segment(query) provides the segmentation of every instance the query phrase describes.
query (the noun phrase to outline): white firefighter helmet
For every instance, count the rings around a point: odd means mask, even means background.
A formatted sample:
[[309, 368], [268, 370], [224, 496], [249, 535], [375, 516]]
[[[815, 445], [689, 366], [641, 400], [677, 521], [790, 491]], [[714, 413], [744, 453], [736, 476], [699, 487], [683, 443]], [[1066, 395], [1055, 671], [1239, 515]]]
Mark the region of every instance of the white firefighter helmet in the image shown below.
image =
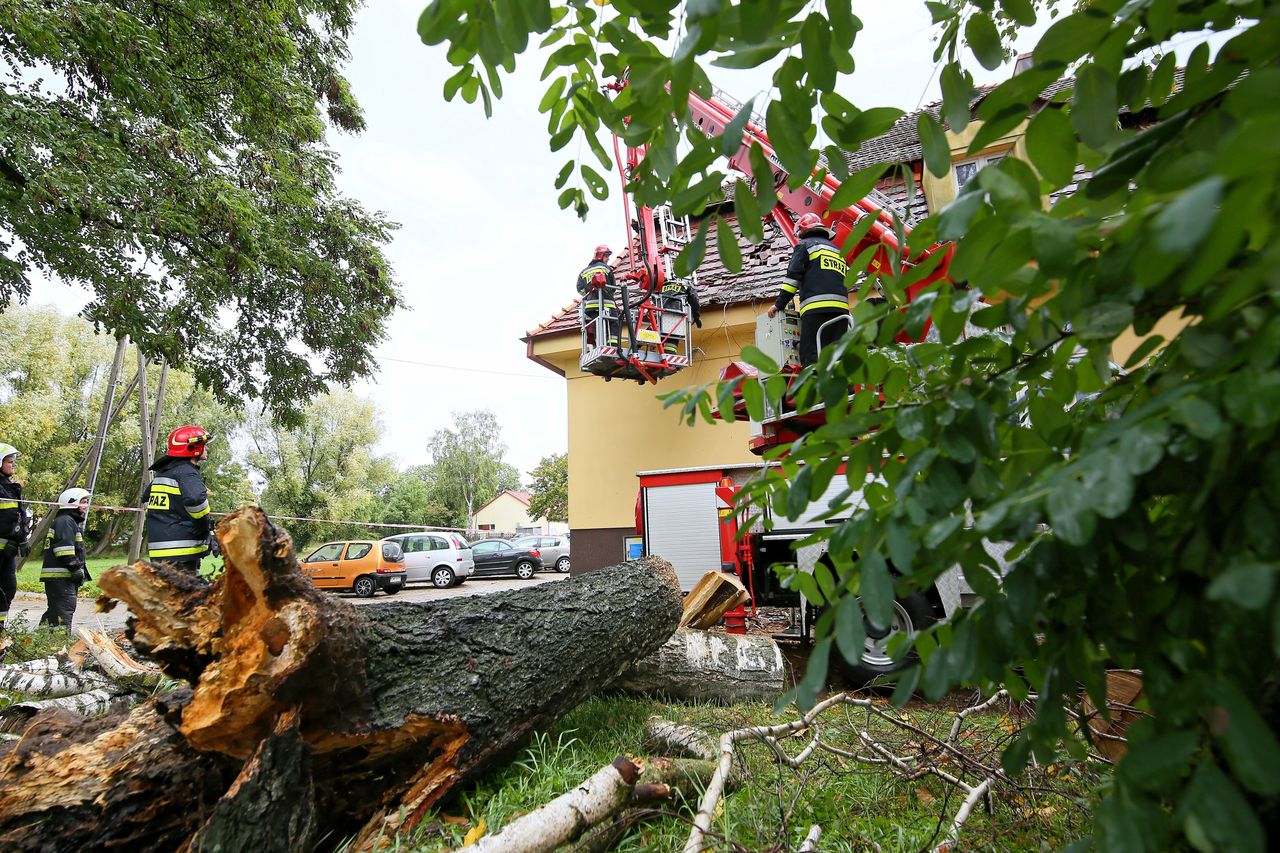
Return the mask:
[[88, 499], [91, 495], [87, 490], [80, 488], [72, 488], [64, 491], [59, 495], [58, 502], [59, 508], [78, 508], [81, 501]]
[[19, 452], [17, 448], [7, 443], [0, 442], [0, 463], [10, 456], [15, 456], [15, 462]]

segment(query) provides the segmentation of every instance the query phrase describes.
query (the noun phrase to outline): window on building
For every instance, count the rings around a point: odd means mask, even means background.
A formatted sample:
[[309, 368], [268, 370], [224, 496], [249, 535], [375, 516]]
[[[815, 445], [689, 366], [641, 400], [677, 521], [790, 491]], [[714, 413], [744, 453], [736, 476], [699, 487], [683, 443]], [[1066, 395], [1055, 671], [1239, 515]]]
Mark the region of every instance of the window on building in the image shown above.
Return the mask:
[[957, 192], [963, 189], [966, 184], [975, 177], [978, 171], [984, 167], [998, 163], [1006, 156], [1006, 151], [955, 162], [953, 166], [953, 171]]

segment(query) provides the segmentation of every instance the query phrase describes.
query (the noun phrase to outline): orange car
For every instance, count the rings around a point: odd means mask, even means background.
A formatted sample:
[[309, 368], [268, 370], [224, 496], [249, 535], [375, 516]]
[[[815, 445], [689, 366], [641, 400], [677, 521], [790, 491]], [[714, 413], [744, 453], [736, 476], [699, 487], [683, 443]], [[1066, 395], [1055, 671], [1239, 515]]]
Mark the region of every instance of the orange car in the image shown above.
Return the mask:
[[364, 540], [327, 543], [318, 547], [301, 561], [303, 572], [318, 588], [348, 590], [361, 597], [371, 597], [380, 589], [389, 594], [396, 594], [403, 588], [406, 576], [404, 559], [400, 546], [393, 542]]

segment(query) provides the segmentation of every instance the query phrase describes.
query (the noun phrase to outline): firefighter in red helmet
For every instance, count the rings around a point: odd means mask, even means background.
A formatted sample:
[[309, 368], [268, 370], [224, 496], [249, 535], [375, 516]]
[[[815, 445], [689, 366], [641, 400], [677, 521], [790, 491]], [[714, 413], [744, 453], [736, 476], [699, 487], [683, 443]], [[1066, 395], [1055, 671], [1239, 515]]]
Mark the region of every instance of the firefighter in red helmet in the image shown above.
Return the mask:
[[796, 297], [799, 303], [800, 325], [799, 357], [802, 367], [816, 363], [821, 348], [839, 339], [849, 328], [848, 323], [828, 322], [840, 317], [849, 318], [848, 293], [845, 284], [847, 265], [839, 249], [831, 240], [832, 235], [818, 214], [810, 212], [802, 215], [795, 226], [798, 238], [777, 298], [768, 310], [768, 316], [773, 317]]
[[207, 446], [213, 437], [201, 426], [187, 425], [176, 428], [169, 434], [166, 452], [150, 467], [154, 473], [148, 492], [146, 504], [146, 525], [149, 559], [171, 563], [182, 570], [197, 574], [202, 557], [209, 553], [210, 524], [208, 494], [198, 467], [207, 457]]
[[[618, 289], [609, 260], [612, 253], [608, 246], [601, 244], [595, 248], [592, 261], [578, 274], [575, 284], [581, 298], [579, 308], [580, 325], [587, 333], [587, 339], [591, 344], [606, 343], [615, 347], [619, 345], [620, 320], [617, 302]], [[596, 320], [602, 316], [605, 329], [604, 341], [594, 331], [600, 325]]]

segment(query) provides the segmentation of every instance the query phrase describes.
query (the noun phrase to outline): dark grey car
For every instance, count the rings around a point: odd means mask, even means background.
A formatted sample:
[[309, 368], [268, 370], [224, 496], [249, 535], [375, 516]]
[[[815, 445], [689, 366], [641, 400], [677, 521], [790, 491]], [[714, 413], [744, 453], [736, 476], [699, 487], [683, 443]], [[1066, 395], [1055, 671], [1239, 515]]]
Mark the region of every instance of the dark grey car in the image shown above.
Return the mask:
[[536, 548], [520, 547], [506, 540], [494, 539], [473, 542], [471, 548], [475, 566], [473, 577], [481, 577], [513, 574], [522, 579], [530, 579], [543, 565], [540, 553]]
[[568, 573], [571, 567], [570, 554], [570, 541], [567, 536], [527, 535], [512, 539], [513, 544], [524, 547], [535, 548], [539, 551], [545, 568], [549, 569], [554, 568], [557, 572]]

